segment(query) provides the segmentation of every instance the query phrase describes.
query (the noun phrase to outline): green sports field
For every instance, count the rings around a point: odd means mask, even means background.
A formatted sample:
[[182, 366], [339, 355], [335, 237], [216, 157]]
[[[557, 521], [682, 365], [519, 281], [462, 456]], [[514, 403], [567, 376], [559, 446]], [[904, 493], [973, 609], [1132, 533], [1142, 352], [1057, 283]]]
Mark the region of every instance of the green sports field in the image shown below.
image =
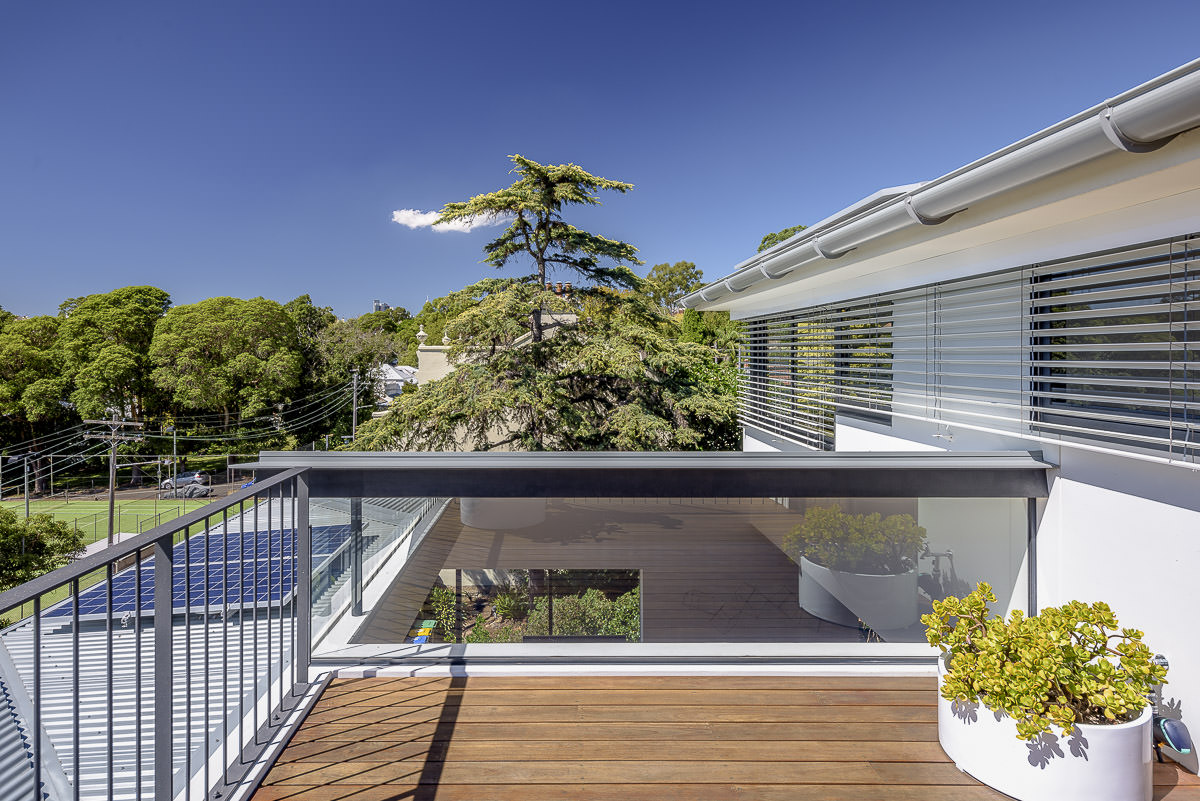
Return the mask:
[[[137, 533], [174, 519], [184, 513], [211, 503], [211, 499], [130, 500], [117, 502], [114, 522], [118, 533]], [[98, 500], [65, 501], [61, 500], [37, 500], [30, 503], [30, 514], [51, 513], [56, 519], [69, 522], [83, 532], [86, 544], [107, 537], [108, 509], [106, 497]], [[24, 515], [24, 502], [18, 501], [3, 501], [0, 506]]]

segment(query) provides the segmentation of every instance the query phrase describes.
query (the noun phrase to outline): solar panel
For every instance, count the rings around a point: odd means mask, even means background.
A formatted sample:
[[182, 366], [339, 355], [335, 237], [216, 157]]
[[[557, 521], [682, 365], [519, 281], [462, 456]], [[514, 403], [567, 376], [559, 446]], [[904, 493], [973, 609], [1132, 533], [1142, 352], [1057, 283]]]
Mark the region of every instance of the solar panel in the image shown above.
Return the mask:
[[[262, 605], [284, 601], [294, 589], [295, 542], [292, 529], [225, 531], [219, 528], [191, 536], [188, 542], [175, 545], [173, 551], [172, 608], [236, 605]], [[134, 567], [120, 571], [112, 579], [112, 615], [122, 615], [140, 610], [143, 615], [152, 613], [154, 595], [153, 576], [154, 557], [150, 557]], [[349, 539], [349, 525], [312, 526], [314, 563], [333, 554]], [[108, 614], [106, 585], [102, 582], [79, 594], [80, 616]], [[69, 599], [43, 613], [47, 617], [63, 617], [72, 615], [73, 601]], [[137, 603], [137, 574], [141, 575], [141, 604]]]

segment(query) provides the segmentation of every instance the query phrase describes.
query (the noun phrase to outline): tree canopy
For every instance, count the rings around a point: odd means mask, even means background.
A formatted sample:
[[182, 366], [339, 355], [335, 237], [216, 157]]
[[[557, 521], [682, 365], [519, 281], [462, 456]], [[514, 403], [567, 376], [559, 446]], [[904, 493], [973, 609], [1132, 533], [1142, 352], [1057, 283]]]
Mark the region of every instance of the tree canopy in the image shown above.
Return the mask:
[[[677, 324], [645, 296], [608, 290], [581, 295], [567, 301], [530, 284], [510, 279], [487, 279], [454, 294], [449, 303], [467, 306], [445, 326], [452, 343], [448, 355], [457, 367], [449, 375], [393, 400], [389, 414], [361, 428], [355, 448], [417, 450], [657, 450], [724, 449], [736, 446], [735, 401], [729, 384], [733, 363], [716, 363], [712, 348], [679, 340]], [[532, 341], [526, 310], [534, 303], [541, 304], [550, 318], [558, 321], [541, 341]]]
[[[562, 215], [565, 207], [599, 205], [598, 193], [603, 190], [624, 193], [633, 188], [631, 184], [595, 176], [574, 164], [544, 165], [519, 155], [512, 155], [513, 172], [521, 177], [507, 188], [473, 197], [469, 201], [446, 203], [435, 224], [443, 224], [458, 221], [507, 220], [509, 224], [501, 234], [484, 247], [485, 261], [500, 269], [516, 257], [529, 257], [536, 271], [526, 279], [544, 287], [552, 269], [569, 269], [594, 285], [631, 288], [639, 286], [639, 278], [628, 265], [642, 263], [636, 258], [637, 249], [629, 244], [584, 231], [566, 222]], [[533, 341], [540, 341], [543, 335], [540, 306], [529, 310]]]
[[149, 357], [155, 366], [152, 377], [158, 387], [169, 393], [174, 404], [187, 408], [213, 408], [221, 410], [227, 425], [235, 415], [260, 413], [273, 402], [288, 401], [299, 384], [303, 364], [295, 322], [280, 303], [259, 297], [249, 300], [218, 296], [194, 304], [172, 308], [158, 323]]
[[58, 341], [75, 387], [70, 397], [82, 417], [102, 417], [109, 408], [128, 409], [133, 416], [140, 417], [152, 406], [152, 397], [156, 389], [150, 378], [149, 352], [156, 324], [168, 307], [171, 298], [165, 291], [151, 286], [130, 286], [103, 293], [68, 300], [61, 306], [62, 318]]
[[55, 521], [50, 514], [36, 514], [22, 521], [13, 510], [0, 508], [0, 591], [10, 589], [66, 564], [84, 550], [83, 535], [65, 522]]
[[763, 236], [757, 249], [757, 252], [762, 252], [790, 238], [801, 231], [806, 230], [807, 226], [803, 225], [795, 225], [773, 233], [769, 233]]
[[679, 261], [672, 264], [664, 263], [655, 265], [648, 274], [646, 281], [646, 292], [650, 298], [663, 307], [673, 311], [677, 309], [680, 301], [683, 297], [700, 288], [703, 284], [703, 273], [692, 261]]
[[64, 374], [61, 351], [56, 347], [61, 320], [55, 317], [10, 318], [0, 331], [0, 413], [10, 425], [23, 434], [35, 436], [41, 428], [66, 415], [64, 405], [71, 383]]

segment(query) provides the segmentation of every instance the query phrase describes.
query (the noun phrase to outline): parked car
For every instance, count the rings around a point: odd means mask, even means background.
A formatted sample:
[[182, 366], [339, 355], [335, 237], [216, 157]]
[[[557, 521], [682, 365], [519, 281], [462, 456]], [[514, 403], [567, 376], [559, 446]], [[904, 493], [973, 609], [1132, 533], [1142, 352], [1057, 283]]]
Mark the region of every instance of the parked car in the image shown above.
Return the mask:
[[213, 492], [212, 487], [200, 484], [190, 484], [188, 485], [182, 485], [177, 489], [171, 489], [159, 492], [158, 496], [160, 499], [181, 498], [191, 498], [210, 497]]
[[191, 485], [202, 485], [207, 486], [211, 484], [211, 477], [208, 473], [201, 471], [188, 471], [177, 474], [174, 479], [168, 478], [163, 481], [160, 486], [161, 489], [175, 489], [185, 487]]

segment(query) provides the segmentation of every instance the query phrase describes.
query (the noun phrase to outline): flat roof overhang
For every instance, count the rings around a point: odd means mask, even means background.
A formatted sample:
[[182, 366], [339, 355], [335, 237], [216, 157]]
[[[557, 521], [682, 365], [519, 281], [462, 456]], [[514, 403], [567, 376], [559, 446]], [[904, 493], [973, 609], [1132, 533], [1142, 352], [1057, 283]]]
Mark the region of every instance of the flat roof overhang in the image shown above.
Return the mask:
[[377, 452], [266, 452], [260, 452], [258, 461], [232, 466], [266, 476], [292, 468], [309, 468], [309, 493], [316, 497], [791, 497], [1047, 497], [1047, 470], [1053, 468], [1036, 452], [745, 453], [741, 452], [543, 452], [525, 453], [493, 452], [421, 453]]

